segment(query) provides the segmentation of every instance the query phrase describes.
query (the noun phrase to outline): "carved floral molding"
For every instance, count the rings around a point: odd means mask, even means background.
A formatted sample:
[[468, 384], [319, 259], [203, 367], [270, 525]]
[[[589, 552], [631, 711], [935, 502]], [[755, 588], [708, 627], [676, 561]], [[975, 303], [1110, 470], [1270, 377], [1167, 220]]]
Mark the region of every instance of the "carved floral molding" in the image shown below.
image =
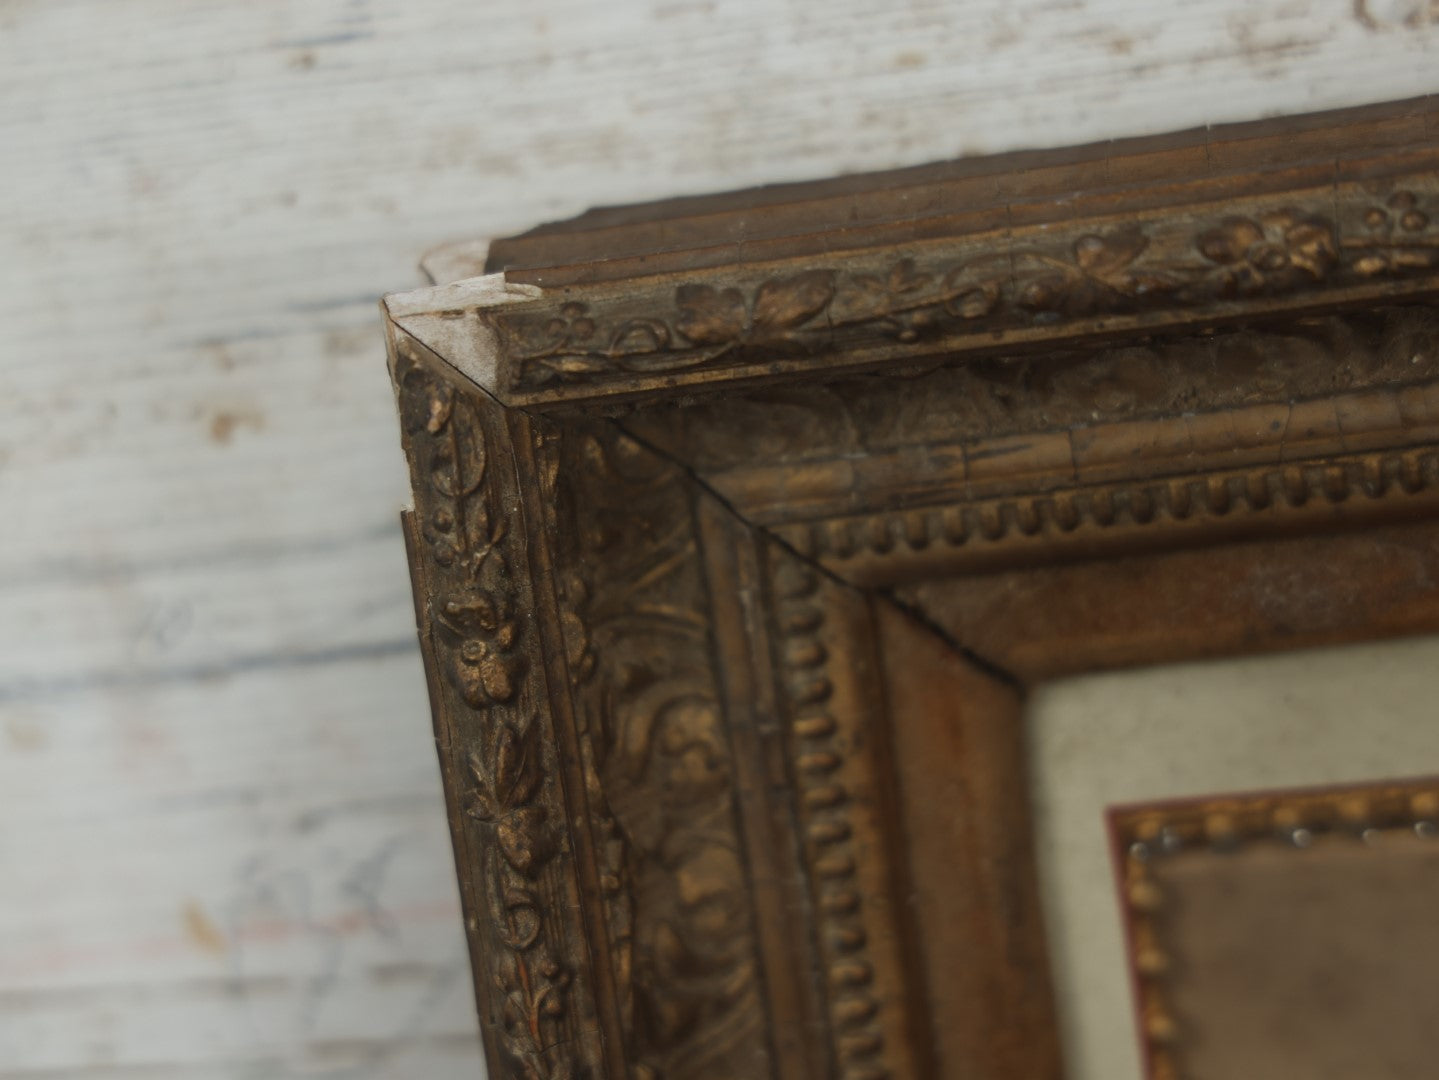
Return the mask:
[[575, 1038], [590, 1008], [576, 1008], [574, 980], [581, 964], [572, 916], [570, 852], [556, 772], [553, 735], [548, 733], [534, 670], [534, 642], [524, 641], [528, 602], [521, 542], [506, 503], [503, 457], [497, 462], [482, 407], [429, 369], [411, 351], [396, 360], [395, 371], [402, 421], [410, 445], [419, 533], [432, 594], [425, 598], [421, 631], [436, 671], [436, 708], [450, 716], [464, 745], [463, 768], [450, 777], [451, 797], [463, 819], [458, 840], [475, 854], [466, 877], [468, 917], [482, 969], [477, 972], [485, 1037], [506, 1064], [506, 1074], [525, 1080], [575, 1080], [590, 1073], [583, 1042]]
[[509, 386], [522, 395], [573, 386], [597, 392], [608, 382], [775, 365], [805, 370], [843, 347], [849, 365], [876, 348], [887, 361], [936, 350], [988, 349], [1084, 324], [1102, 331], [1106, 320], [1125, 319], [1145, 328], [1187, 321], [1199, 311], [1221, 317], [1242, 304], [1287, 308], [1346, 291], [1391, 294], [1406, 283], [1432, 290], [1439, 267], [1439, 230], [1432, 181], [1421, 191], [1416, 183], [1379, 193], [1360, 183], [1261, 203], [1245, 214], [1202, 209], [1130, 223], [1108, 221], [906, 245], [905, 254], [851, 252], [810, 268], [759, 276], [749, 268], [708, 272], [676, 284], [639, 282], [623, 290], [567, 288], [506, 308], [476, 313], [497, 328]]
[[[1020, 671], [981, 661], [965, 618], [939, 623], [911, 602], [915, 583], [966, 587], [1054, 566], [1085, 574], [1138, 550], [1177, 576], [1200, 554], [1224, 577], [1235, 633], [1255, 649], [1302, 637], [1321, 599], [1272, 581], [1257, 615], [1233, 556], [1300, 537], [1321, 553], [1382, 529], [1439, 530], [1439, 109], [1418, 101], [1288, 130], [1243, 128], [1049, 160], [1043, 178], [978, 166], [810, 190], [799, 200], [717, 201], [603, 214], [500, 243], [518, 268], [389, 298], [391, 356], [415, 501], [406, 529], [485, 1042], [495, 1080], [907, 1080], [993, 1073], [995, 1080], [1037, 1080], [1060, 1055], [1043, 1008], [1017, 1021], [1006, 1002], [1047, 1000], [1043, 939], [1013, 912], [1033, 911], [1025, 842], [958, 823], [964, 858], [935, 859], [902, 773], [927, 756], [915, 740], [947, 732], [936, 776], [975, 802], [972, 822], [1011, 820], [1019, 757], [988, 736], [1013, 729]], [[1404, 628], [1439, 625], [1435, 579], [1376, 557], [1353, 574], [1405, 602]], [[1143, 652], [1147, 624], [1111, 620], [1100, 603], [1078, 631]], [[961, 979], [932, 978], [910, 907], [924, 896], [932, 949]], [[1358, 637], [1399, 624], [1357, 604]], [[1145, 1008], [1162, 1036], [1164, 994], [1147, 986]], [[977, 955], [1013, 933], [1017, 952]], [[1142, 894], [1143, 859], [1128, 868]]]

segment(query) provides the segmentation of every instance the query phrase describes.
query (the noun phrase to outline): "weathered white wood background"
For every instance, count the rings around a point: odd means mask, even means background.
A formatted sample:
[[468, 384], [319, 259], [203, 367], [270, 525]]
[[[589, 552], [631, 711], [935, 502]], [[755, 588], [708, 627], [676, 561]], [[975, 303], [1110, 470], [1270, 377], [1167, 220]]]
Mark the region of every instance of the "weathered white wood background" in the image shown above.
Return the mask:
[[249, 0], [0, 0], [0, 917], [0, 1077], [86, 1080], [316, 1077], [475, 1078], [481, 1069], [396, 512], [406, 495], [374, 301], [383, 292], [417, 285], [417, 255], [446, 239], [501, 234], [600, 204], [1409, 96], [1439, 90], [1439, 6], [1430, 0], [1010, 0], [1006, 3], [848, 0]]

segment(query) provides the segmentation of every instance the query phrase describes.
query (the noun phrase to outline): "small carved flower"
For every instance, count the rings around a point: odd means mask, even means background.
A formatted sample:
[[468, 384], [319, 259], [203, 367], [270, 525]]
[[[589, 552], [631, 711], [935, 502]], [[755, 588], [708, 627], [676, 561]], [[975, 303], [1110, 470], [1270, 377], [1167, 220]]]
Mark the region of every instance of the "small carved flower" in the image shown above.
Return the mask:
[[1439, 241], [1427, 235], [1432, 219], [1419, 207], [1417, 197], [1410, 191], [1402, 190], [1392, 194], [1383, 207], [1371, 207], [1362, 219], [1370, 235], [1349, 245], [1362, 251], [1351, 265], [1356, 272], [1367, 277], [1439, 266]]
[[563, 341], [568, 345], [581, 345], [591, 339], [596, 331], [596, 323], [589, 317], [587, 305], [572, 301], [562, 305], [557, 317], [546, 322], [543, 327], [543, 332], [549, 337]]
[[522, 358], [536, 362], [525, 369], [530, 378], [542, 383], [558, 375], [591, 370], [597, 365], [591, 354], [596, 352], [597, 324], [589, 314], [587, 305], [579, 302], [567, 302], [561, 306], [557, 315], [546, 320], [515, 320], [510, 331]]
[[630, 318], [602, 332], [585, 303], [571, 301], [562, 305], [557, 316], [535, 324], [521, 320], [513, 330], [522, 358], [533, 362], [524, 368], [525, 378], [540, 385], [556, 377], [573, 376], [605, 369], [609, 360], [661, 352], [669, 346], [671, 338], [669, 328], [660, 320], [642, 317]]
[[1255, 218], [1230, 217], [1198, 237], [1196, 243], [1201, 255], [1220, 268], [1220, 293], [1227, 296], [1252, 295], [1259, 292], [1292, 288], [1306, 280], [1316, 281], [1326, 277], [1338, 261], [1333, 229], [1329, 222], [1317, 217], [1305, 217], [1292, 210], [1282, 210]]
[[513, 698], [522, 660], [511, 654], [517, 637], [517, 628], [506, 603], [501, 596], [486, 590], [474, 589], [445, 600], [435, 615], [442, 626], [460, 640], [452, 655], [450, 672], [452, 681], [467, 704], [478, 709], [506, 702]]
[[488, 641], [481, 639], [469, 639], [461, 645], [454, 671], [456, 681], [467, 704], [476, 709], [510, 700], [514, 694], [515, 664], [509, 661]]

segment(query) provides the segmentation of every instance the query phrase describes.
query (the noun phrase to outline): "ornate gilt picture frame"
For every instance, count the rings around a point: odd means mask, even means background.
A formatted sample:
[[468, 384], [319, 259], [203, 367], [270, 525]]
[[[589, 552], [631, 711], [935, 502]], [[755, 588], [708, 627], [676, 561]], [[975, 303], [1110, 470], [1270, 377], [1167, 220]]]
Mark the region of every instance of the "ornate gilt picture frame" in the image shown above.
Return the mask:
[[493, 245], [476, 275], [388, 298], [384, 311], [415, 502], [404, 521], [491, 1076], [531, 1080], [780, 1078], [1050, 1080], [1063, 1073], [1033, 856], [1021, 715], [1027, 687], [1066, 673], [1439, 630], [1439, 101], [1424, 101], [597, 212]]

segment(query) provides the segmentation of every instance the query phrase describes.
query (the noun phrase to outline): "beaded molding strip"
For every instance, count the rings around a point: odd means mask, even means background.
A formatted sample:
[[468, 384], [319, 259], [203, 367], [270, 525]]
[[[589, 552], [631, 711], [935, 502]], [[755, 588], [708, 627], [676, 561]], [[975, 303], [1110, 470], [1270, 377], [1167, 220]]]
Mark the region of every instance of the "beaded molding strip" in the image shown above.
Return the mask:
[[1135, 977], [1137, 1014], [1149, 1080], [1188, 1080], [1182, 1061], [1183, 1021], [1175, 1015], [1170, 999], [1172, 964], [1163, 942], [1167, 898], [1154, 873], [1157, 864], [1188, 849], [1231, 851], [1248, 844], [1265, 841], [1304, 851], [1325, 836], [1351, 837], [1355, 843], [1374, 844], [1385, 830], [1411, 830], [1417, 837], [1439, 841], [1439, 777], [1422, 780], [1224, 797], [1112, 809], [1108, 817], [1119, 869], [1131, 967]]

